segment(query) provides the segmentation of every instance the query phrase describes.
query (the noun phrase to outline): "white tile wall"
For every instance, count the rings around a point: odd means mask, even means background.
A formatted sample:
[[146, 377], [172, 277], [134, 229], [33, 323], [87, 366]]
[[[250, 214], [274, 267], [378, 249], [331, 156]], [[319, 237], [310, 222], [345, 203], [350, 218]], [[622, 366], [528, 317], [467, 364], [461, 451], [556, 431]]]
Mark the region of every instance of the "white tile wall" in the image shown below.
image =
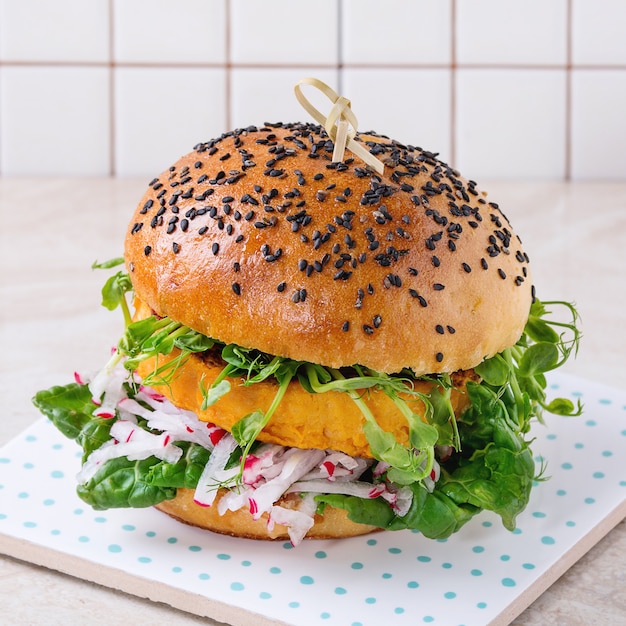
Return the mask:
[[14, 62], [104, 62], [108, 61], [110, 28], [109, 17], [109, 0], [64, 0], [60, 1], [40, 0], [0, 0], [0, 60]]
[[396, 140], [436, 152], [445, 160], [450, 160], [452, 155], [450, 126], [451, 74], [450, 69], [416, 68], [376, 68], [348, 68], [344, 69], [343, 90], [352, 103], [352, 108], [358, 120], [360, 131], [372, 130]]
[[116, 62], [127, 63], [164, 64], [205, 64], [210, 63], [222, 65], [226, 62], [226, 31], [225, 27], [226, 0], [130, 0], [114, 0], [112, 5], [113, 21], [113, 57]]
[[471, 178], [626, 179], [626, 36], [626, 2], [620, 0], [377, 0], [17, 0], [0, 0], [0, 175], [154, 175], [195, 144], [232, 128], [275, 120], [308, 119], [293, 97], [293, 83], [302, 76], [317, 75], [350, 99], [362, 130], [371, 129], [436, 152]]
[[232, 46], [230, 52], [231, 59], [234, 64], [258, 65], [291, 65], [291, 66], [336, 64], [338, 45], [338, 0], [309, 0], [305, 1], [281, 0], [231, 0], [231, 40]]
[[503, 65], [528, 64], [540, 65], [565, 64], [567, 51], [567, 0], [464, 0], [458, 0], [456, 29], [458, 62], [464, 64]]
[[604, 64], [612, 66], [626, 64], [626, 40], [624, 32], [626, 25], [626, 3], [621, 0], [573, 0], [572, 13], [573, 30], [572, 34], [573, 46], [573, 63], [584, 65]]
[[[249, 67], [235, 68], [231, 69], [231, 87], [230, 91], [232, 100], [230, 126], [234, 128], [245, 127], [251, 125], [261, 125], [265, 122], [290, 121], [303, 119], [303, 110], [294, 96], [294, 84], [303, 77], [313, 76], [331, 85], [337, 85], [338, 72], [334, 67], [297, 67], [280, 67], [262, 71]], [[318, 110], [327, 112], [332, 105], [328, 99], [317, 98], [317, 92], [305, 89], [305, 95]]]
[[512, 69], [469, 69], [457, 70], [457, 142], [456, 163], [461, 172], [483, 171], [493, 178], [562, 179], [565, 175], [565, 101], [565, 73], [558, 70]]
[[[116, 167], [122, 175], [159, 174], [201, 140], [222, 134], [226, 124], [225, 102], [221, 95], [225, 89], [225, 70], [219, 68], [187, 67], [120, 67], [115, 72], [115, 154]], [[180, 97], [177, 85], [193, 89], [193, 98]]]
[[111, 145], [109, 128], [105, 121], [110, 119], [108, 71], [102, 67], [63, 66], [29, 66], [5, 66], [0, 76], [0, 117], [2, 124], [0, 155], [4, 174], [97, 175], [105, 173], [110, 169], [109, 157]]
[[403, 65], [449, 64], [451, 60], [451, 14], [452, 0], [386, 0], [383, 7], [379, 0], [344, 0], [342, 4], [342, 55], [344, 63], [354, 65], [382, 65], [386, 64]]
[[626, 72], [613, 69], [593, 70], [581, 69], [572, 72], [572, 176], [577, 179], [626, 180]]

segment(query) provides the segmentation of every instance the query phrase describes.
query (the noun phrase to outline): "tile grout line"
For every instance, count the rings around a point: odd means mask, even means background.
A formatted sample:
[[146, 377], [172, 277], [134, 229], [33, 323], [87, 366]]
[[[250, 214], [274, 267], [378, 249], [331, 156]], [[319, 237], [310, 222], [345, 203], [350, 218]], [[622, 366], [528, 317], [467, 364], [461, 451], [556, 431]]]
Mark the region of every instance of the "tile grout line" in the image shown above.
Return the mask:
[[566, 11], [566, 56], [565, 79], [565, 117], [564, 121], [565, 127], [564, 166], [564, 180], [569, 183], [572, 179], [572, 70], [573, 30], [573, 4], [572, 0], [567, 0]]
[[115, 83], [116, 75], [114, 57], [114, 0], [108, 0], [108, 17], [109, 21], [108, 30], [108, 51], [109, 59], [108, 68], [109, 90], [109, 176], [114, 177], [117, 171], [116, 154], [116, 128], [117, 124], [115, 102]]
[[456, 0], [451, 0], [450, 49], [450, 62], [449, 66], [450, 72], [450, 109], [449, 113], [450, 135], [450, 146], [449, 144], [450, 154], [449, 163], [456, 168], [457, 146], [457, 126], [456, 122], [457, 112], [457, 88], [456, 90], [457, 76], [456, 72], [457, 68], [456, 34], [457, 12], [457, 7]]
[[4, 176], [3, 165], [3, 161], [2, 157], [4, 149], [4, 143], [2, 140], [2, 91], [3, 89], [2, 84], [5, 73], [2, 68], [3, 68], [3, 63], [0, 59], [0, 177]]
[[232, 6], [230, 0], [225, 0], [225, 63], [224, 67], [225, 71], [225, 91], [224, 95], [225, 99], [225, 131], [230, 131], [232, 128], [232, 107], [233, 103], [232, 90], [232, 56], [231, 52], [232, 48], [232, 17], [231, 12]]
[[344, 6], [342, 0], [338, 0], [337, 7], [337, 64], [336, 68], [337, 72], [337, 91], [339, 94], [343, 94], [344, 82], [344, 74], [343, 51], [342, 47], [343, 43], [343, 23], [344, 25], [343, 14]]
[[[226, 63], [178, 62], [98, 61], [54, 61], [36, 60], [8, 61], [0, 61], [0, 67], [83, 67], [106, 68], [113, 65], [117, 68], [130, 68], [139, 69], [143, 68], [194, 69], [219, 69], [225, 67]], [[553, 63], [549, 64], [531, 63], [508, 63], [504, 64], [490, 63], [461, 63], [457, 62], [454, 69], [509, 70], [586, 70], [601, 71], [605, 70], [618, 71], [626, 71], [626, 64], [592, 63]], [[450, 69], [451, 63], [342, 63], [340, 67], [350, 69], [392, 69], [405, 70], [422, 69], [443, 70]], [[304, 63], [300, 64], [286, 63], [234, 63], [230, 61], [227, 66], [236, 69], [278, 69], [303, 68], [337, 69], [339, 62], [329, 63]]]

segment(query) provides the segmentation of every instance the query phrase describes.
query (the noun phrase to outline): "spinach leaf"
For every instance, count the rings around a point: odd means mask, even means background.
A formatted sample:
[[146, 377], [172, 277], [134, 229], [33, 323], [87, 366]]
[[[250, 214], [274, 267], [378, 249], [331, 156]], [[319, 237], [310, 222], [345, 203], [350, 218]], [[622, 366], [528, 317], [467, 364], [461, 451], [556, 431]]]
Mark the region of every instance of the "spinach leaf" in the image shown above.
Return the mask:
[[95, 408], [89, 388], [85, 385], [72, 383], [64, 386], [55, 386], [50, 389], [37, 392], [33, 400], [34, 405], [46, 416], [50, 419], [60, 432], [67, 437], [76, 441], [84, 450], [83, 462], [93, 450], [98, 448], [110, 439], [110, 430], [113, 420], [93, 416], [93, 412]]
[[[107, 460], [93, 477], [86, 484], [77, 486], [77, 494], [86, 502], [99, 510], [117, 507], [146, 507], [174, 497], [177, 487], [195, 488], [210, 454], [208, 450], [196, 444], [177, 442], [184, 452], [181, 458], [174, 464], [151, 457], [138, 461], [130, 461], [125, 457]], [[111, 439], [110, 430], [116, 419], [104, 419], [93, 415], [94, 406], [89, 388], [85, 385], [73, 383], [64, 386], [57, 386], [37, 393], [33, 400], [34, 404], [67, 437], [76, 441], [83, 449], [83, 462], [95, 450]]]
[[159, 461], [150, 468], [145, 480], [146, 483], [152, 486], [195, 489], [202, 472], [210, 457], [210, 452], [202, 446], [194, 443], [186, 442], [178, 442], [174, 444], [183, 450], [183, 456], [175, 463], [169, 463], [165, 461]]
[[388, 530], [400, 530], [409, 529], [421, 532], [425, 536], [432, 539], [443, 539], [457, 531], [481, 510], [477, 507], [464, 503], [458, 504], [444, 493], [436, 489], [433, 493], [429, 493], [421, 483], [413, 483], [410, 487], [413, 493], [413, 499], [408, 513], [401, 517], [394, 513], [386, 501], [381, 498], [368, 499], [338, 494], [328, 494], [318, 495], [314, 498], [318, 503], [330, 505], [346, 510], [349, 519], [357, 523], [373, 525]]
[[77, 487], [77, 493], [81, 499], [97, 510], [128, 507], [139, 508], [149, 507], [165, 500], [174, 498], [176, 494], [176, 489], [171, 487], [164, 487], [148, 483], [146, 479], [152, 467], [160, 461], [153, 456], [142, 460], [132, 461], [125, 457], [120, 457], [106, 461], [89, 481]]

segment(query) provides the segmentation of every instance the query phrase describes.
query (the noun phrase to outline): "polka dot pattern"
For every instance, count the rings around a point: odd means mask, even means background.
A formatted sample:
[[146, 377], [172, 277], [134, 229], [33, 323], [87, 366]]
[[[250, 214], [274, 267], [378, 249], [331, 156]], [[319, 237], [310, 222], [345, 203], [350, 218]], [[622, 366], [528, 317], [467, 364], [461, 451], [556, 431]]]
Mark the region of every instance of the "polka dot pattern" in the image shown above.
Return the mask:
[[35, 543], [46, 549], [89, 561], [92, 567], [120, 568], [139, 579], [165, 584], [211, 602], [215, 600], [237, 607], [243, 615], [257, 614], [298, 626], [331, 625], [365, 626], [383, 623], [398, 625], [487, 623], [494, 620], [626, 497], [626, 483], [621, 462], [626, 455], [626, 394], [561, 376], [551, 377], [551, 392], [583, 400], [586, 414], [579, 419], [545, 415], [546, 426], [535, 427], [534, 457], [547, 461], [547, 481], [537, 481], [527, 510], [518, 517], [518, 528], [512, 533], [504, 530], [498, 517], [487, 513], [475, 518], [459, 533], [446, 540], [430, 541], [413, 532], [383, 533], [336, 542], [310, 541], [294, 549], [289, 543], [255, 542], [214, 535], [179, 524], [154, 509], [93, 511], [75, 496], [73, 480], [79, 465], [73, 446], [44, 419], [0, 450], [0, 534]]

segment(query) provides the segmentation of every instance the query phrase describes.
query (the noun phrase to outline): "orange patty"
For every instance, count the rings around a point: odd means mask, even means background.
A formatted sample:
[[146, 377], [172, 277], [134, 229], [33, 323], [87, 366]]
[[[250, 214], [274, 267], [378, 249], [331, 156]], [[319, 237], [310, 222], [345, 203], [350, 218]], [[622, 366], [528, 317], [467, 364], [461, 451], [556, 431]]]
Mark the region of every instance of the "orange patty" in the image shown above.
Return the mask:
[[[282, 400], [269, 422], [258, 437], [261, 441], [302, 448], [336, 449], [353, 456], [373, 457], [362, 428], [366, 418], [347, 393], [336, 391], [312, 394], [305, 390], [296, 379], [289, 385]], [[193, 411], [201, 420], [213, 423], [230, 431], [235, 423], [247, 414], [259, 410], [265, 412], [270, 406], [278, 389], [273, 379], [245, 386], [243, 378], [229, 378], [231, 390], [210, 407], [202, 410], [203, 397], [199, 385], [210, 386], [225, 365], [222, 361], [212, 356], [192, 355], [178, 370], [173, 381], [165, 385], [152, 385], [159, 391], [171, 399], [178, 407]], [[404, 445], [408, 444], [408, 424], [391, 399], [383, 391], [363, 390], [363, 399], [383, 429], [391, 433]], [[465, 372], [456, 375], [451, 399], [455, 414], [459, 415], [468, 405], [467, 395], [464, 391], [465, 382], [473, 373]], [[422, 401], [408, 395], [404, 397], [416, 413], [423, 415], [424, 406]], [[155, 361], [151, 358], [140, 365], [138, 373], [144, 377], [153, 371]], [[418, 380], [414, 386], [415, 391], [426, 393], [432, 389], [432, 383]], [[170, 355], [158, 357], [160, 365], [177, 357], [177, 351]]]

